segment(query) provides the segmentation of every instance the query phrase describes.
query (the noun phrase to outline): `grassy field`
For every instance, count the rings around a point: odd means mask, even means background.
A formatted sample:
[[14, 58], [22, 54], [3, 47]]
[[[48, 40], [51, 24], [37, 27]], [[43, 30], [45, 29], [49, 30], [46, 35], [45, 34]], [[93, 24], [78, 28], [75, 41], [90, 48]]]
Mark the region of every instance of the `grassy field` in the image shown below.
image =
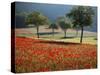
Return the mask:
[[[54, 40], [59, 41], [70, 42], [79, 43], [80, 41], [80, 31], [78, 31], [78, 35], [76, 37], [76, 31], [74, 30], [67, 30], [67, 38], [63, 38], [64, 36], [64, 34], [62, 30], [61, 29], [55, 30], [55, 34], [53, 38], [52, 34], [52, 30], [47, 28], [48, 27], [41, 26], [43, 27], [40, 27], [39, 31], [40, 31], [39, 35], [40, 33], [40, 39], [47, 40]], [[29, 38], [37, 37], [36, 32], [36, 28], [19, 28], [21, 29], [16, 29], [16, 36], [23, 37], [31, 37]], [[97, 44], [97, 33], [94, 32], [84, 31], [83, 42], [83, 43], [90, 44]]]
[[97, 34], [93, 32], [84, 31], [83, 44], [80, 44], [80, 32], [79, 30], [77, 37], [76, 35], [76, 31], [74, 30], [68, 30], [67, 33], [67, 37], [65, 38], [63, 37], [64, 35], [62, 30], [61, 29], [55, 30], [55, 34], [56, 35], [52, 36], [52, 31], [51, 29], [47, 29], [47, 27], [40, 27], [40, 38], [37, 38], [36, 31], [36, 29], [34, 28], [23, 28], [15, 29], [16, 36], [15, 41], [16, 45], [15, 58], [15, 66], [16, 72], [20, 73], [25, 72], [38, 72], [43, 71], [41, 72], [48, 71], [66, 70], [86, 69], [97, 68]]

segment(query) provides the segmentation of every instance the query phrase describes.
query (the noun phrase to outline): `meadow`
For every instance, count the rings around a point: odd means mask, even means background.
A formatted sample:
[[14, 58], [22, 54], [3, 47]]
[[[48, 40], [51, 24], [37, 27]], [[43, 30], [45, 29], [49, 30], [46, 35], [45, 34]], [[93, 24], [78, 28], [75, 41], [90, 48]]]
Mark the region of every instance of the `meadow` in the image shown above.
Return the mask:
[[15, 31], [16, 35], [15, 42], [15, 66], [16, 72], [20, 73], [25, 72], [35, 72], [54, 71], [69, 70], [86, 69], [90, 69], [97, 68], [97, 44], [96, 33], [92, 32], [90, 32], [84, 31], [84, 35], [85, 34], [83, 39], [83, 43], [81, 45], [79, 42], [80, 34], [80, 30], [77, 36], [77, 38], [74, 30], [68, 30], [67, 33], [67, 38], [63, 38], [63, 32], [60, 31], [62, 30], [56, 30], [55, 33], [54, 38], [52, 35], [51, 29], [48, 29], [40, 27], [40, 29], [42, 32], [40, 34], [40, 38], [37, 38], [35, 28], [30, 28], [16, 29]]
[[[57, 29], [55, 29], [54, 37], [52, 34], [54, 33], [52, 33], [52, 29], [48, 29], [48, 26], [40, 26], [39, 30], [40, 32], [39, 31], [40, 38], [39, 39], [49, 40], [53, 40], [60, 41], [69, 42], [80, 43], [80, 35], [81, 33], [79, 29], [78, 34], [77, 34], [76, 30], [70, 29], [67, 30], [67, 37], [65, 38], [63, 37], [64, 35], [63, 31], [60, 29], [55, 30]], [[19, 28], [15, 30], [16, 32], [16, 36], [21, 37], [28, 37], [32, 38], [33, 37], [37, 37], [36, 30], [36, 28], [34, 27], [30, 27], [32, 28]], [[92, 44], [96, 45], [97, 43], [97, 33], [95, 32], [85, 31], [84, 29], [83, 39], [83, 43], [88, 44]]]

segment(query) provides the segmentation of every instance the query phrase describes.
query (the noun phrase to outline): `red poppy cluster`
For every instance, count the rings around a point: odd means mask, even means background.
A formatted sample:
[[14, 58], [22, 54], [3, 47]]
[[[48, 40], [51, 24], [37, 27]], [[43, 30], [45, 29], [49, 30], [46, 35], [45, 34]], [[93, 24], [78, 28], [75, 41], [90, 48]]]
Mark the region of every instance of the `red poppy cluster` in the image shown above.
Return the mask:
[[15, 54], [15, 60], [16, 72], [32, 72], [49, 71], [65, 70], [80, 69], [85, 69], [96, 68], [97, 66], [97, 47], [96, 45], [82, 44], [66, 43], [61, 42], [49, 41], [41, 40], [33, 38], [32, 40], [32, 38], [16, 37], [15, 40], [15, 44], [16, 42], [15, 47], [16, 47]]

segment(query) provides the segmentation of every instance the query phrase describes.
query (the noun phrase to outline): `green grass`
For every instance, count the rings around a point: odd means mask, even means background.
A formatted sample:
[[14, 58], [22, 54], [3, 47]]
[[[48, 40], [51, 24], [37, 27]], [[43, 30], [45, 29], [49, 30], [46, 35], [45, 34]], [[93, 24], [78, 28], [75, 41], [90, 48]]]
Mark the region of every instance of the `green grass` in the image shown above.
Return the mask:
[[[80, 41], [80, 37], [74, 37], [64, 38], [60, 35], [55, 36], [57, 35], [54, 36], [54, 37], [50, 35], [46, 36], [47, 35], [43, 36], [40, 36], [40, 39], [47, 40], [52, 40], [61, 41], [68, 42], [79, 43]], [[95, 38], [97, 37], [92, 36], [90, 37], [83, 37], [83, 43], [90, 44], [97, 44], [97, 40]], [[32, 33], [31, 35], [29, 34], [21, 34], [16, 36], [23, 37], [29, 37], [33, 38], [32, 35]], [[36, 36], [36, 35], [35, 34], [35, 36]]]
[[[80, 38], [79, 37], [71, 38], [65, 38], [61, 39], [57, 37], [58, 38], [52, 38], [48, 37], [50, 38], [43, 38], [41, 39], [48, 40], [54, 40], [67, 42], [80, 43]], [[88, 44], [95, 44], [96, 45], [97, 44], [97, 40], [95, 40], [95, 37], [83, 37], [83, 43]]]
[[[55, 30], [56, 34], [55, 32], [54, 38], [51, 33], [52, 33], [52, 30], [50, 29], [46, 29], [42, 27], [40, 27], [39, 32], [41, 32], [40, 38], [46, 40], [51, 40], [62, 41], [67, 42], [80, 43], [80, 32], [79, 30], [78, 34], [76, 38], [76, 31], [74, 30], [68, 30], [67, 33], [67, 38], [63, 38], [64, 36], [64, 34], [62, 30]], [[84, 31], [83, 37], [84, 35], [83, 39], [83, 43], [90, 44], [95, 44], [96, 46], [97, 42], [97, 33], [93, 32]], [[34, 36], [37, 37], [36, 33], [36, 29], [34, 28], [25, 28], [27, 29], [18, 29], [19, 32], [21, 32], [21, 30], [23, 30], [31, 32], [32, 33], [26, 33], [16, 34], [16, 36], [21, 37], [28, 37], [33, 38]]]

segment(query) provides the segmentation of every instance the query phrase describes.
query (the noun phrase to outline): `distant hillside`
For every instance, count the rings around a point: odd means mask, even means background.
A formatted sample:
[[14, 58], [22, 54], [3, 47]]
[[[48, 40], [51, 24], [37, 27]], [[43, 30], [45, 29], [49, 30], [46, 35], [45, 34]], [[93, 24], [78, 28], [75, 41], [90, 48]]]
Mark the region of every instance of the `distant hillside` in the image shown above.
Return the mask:
[[[17, 28], [21, 28], [25, 26], [26, 28], [25, 21], [25, 15], [19, 16], [17, 15], [21, 13], [26, 13], [26, 16], [29, 12], [30, 13], [34, 11], [38, 11], [42, 13], [44, 15], [48, 17], [50, 21], [55, 22], [55, 20], [58, 18], [56, 17], [63, 16], [67, 13], [71, 11], [69, 10], [73, 9], [71, 8], [75, 6], [71, 5], [63, 5], [59, 4], [61, 5], [55, 4], [49, 4], [35, 3], [30, 3], [20, 2], [16, 2], [16, 8], [15, 6], [16, 14], [17, 14], [16, 17], [16, 26]], [[97, 8], [95, 7], [92, 8], [94, 9], [96, 13], [93, 19], [93, 23], [91, 27], [85, 28], [85, 30], [96, 32], [97, 32]]]

